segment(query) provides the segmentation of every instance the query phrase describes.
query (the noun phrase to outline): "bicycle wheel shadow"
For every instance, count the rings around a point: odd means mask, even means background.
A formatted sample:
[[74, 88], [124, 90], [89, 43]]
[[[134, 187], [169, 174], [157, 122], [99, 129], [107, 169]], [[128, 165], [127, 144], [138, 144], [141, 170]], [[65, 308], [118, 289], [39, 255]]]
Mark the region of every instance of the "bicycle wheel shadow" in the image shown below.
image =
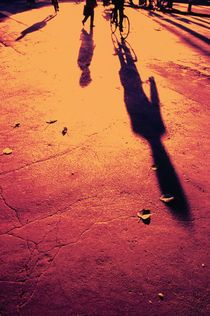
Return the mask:
[[92, 80], [89, 67], [91, 63], [95, 47], [93, 39], [93, 29], [91, 28], [89, 33], [83, 28], [81, 32], [81, 37], [80, 35], [81, 43], [80, 49], [79, 51], [77, 63], [82, 72], [80, 78], [79, 83], [81, 87], [85, 87], [89, 85]]
[[34, 24], [21, 32], [21, 35], [15, 40], [18, 41], [27, 35], [27, 34], [37, 31], [46, 26], [47, 22], [48, 22], [53, 19], [56, 15], [55, 13], [54, 15], [50, 15], [45, 18], [44, 20]]
[[164, 134], [166, 130], [163, 121], [161, 117], [159, 99], [158, 93], [154, 77], [149, 77], [150, 91], [150, 97], [151, 101], [148, 99], [143, 89], [140, 75], [135, 64], [136, 60], [134, 51], [126, 41], [117, 42], [118, 46], [116, 47], [116, 39], [115, 41], [115, 50], [120, 62], [121, 67], [119, 73], [121, 83], [124, 89], [124, 99], [127, 111], [130, 117], [132, 129], [134, 133], [146, 139], [150, 145], [155, 166], [157, 167], [156, 173], [160, 189], [163, 196], [168, 197], [174, 197], [171, 202], [165, 204], [170, 208], [170, 209], [175, 217], [181, 221], [190, 221], [191, 217], [189, 207], [183, 190], [178, 177], [168, 154], [161, 141], [161, 138]]

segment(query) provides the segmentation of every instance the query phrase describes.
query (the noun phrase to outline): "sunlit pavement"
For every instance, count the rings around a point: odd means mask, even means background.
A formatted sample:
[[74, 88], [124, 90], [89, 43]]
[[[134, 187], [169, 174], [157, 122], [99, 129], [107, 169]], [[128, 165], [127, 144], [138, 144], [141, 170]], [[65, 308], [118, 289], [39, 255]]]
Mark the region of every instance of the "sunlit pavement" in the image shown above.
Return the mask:
[[[4, 8], [0, 28], [0, 93], [1, 99], [0, 134], [0, 207], [1, 255], [0, 286], [0, 315], [207, 315], [208, 235], [207, 214], [209, 205], [208, 184], [209, 123], [208, 114], [209, 88], [208, 84], [209, 64], [209, 18], [201, 16], [188, 16], [126, 7], [125, 12], [130, 20], [131, 30], [126, 42], [120, 42], [119, 36], [111, 36], [109, 22], [109, 7], [103, 7], [100, 2], [95, 11], [95, 28], [90, 32], [88, 19], [83, 30], [81, 21], [84, 3], [61, 2], [59, 14], [55, 15], [52, 6], [44, 6], [10, 15]], [[173, 199], [173, 201], [161, 201], [160, 197]]]

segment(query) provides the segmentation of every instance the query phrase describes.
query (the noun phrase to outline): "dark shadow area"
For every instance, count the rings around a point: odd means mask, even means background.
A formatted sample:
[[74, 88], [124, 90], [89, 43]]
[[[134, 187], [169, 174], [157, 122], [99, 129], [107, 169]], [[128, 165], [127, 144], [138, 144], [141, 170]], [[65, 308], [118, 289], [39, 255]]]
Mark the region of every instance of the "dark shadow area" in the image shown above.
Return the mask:
[[161, 10], [162, 12], [171, 13], [171, 12], [174, 13], [182, 15], [189, 16], [189, 15], [192, 16], [207, 17], [209, 18], [210, 16], [210, 14], [200, 13], [192, 12], [194, 11], [188, 12], [186, 10], [186, 12], [178, 10], [179, 9], [171, 9], [163, 8], [165, 9]]
[[203, 20], [196, 17], [192, 17], [194, 20], [199, 21], [206, 24], [210, 25], [210, 21]]
[[195, 24], [201, 27], [205, 28], [210, 29], [210, 27], [203, 24], [199, 23], [195, 21], [190, 20], [185, 18], [180, 17], [172, 13], [172, 14], [169, 15], [176, 19], [187, 24]]
[[197, 32], [190, 29], [185, 26], [182, 25], [163, 16], [155, 12], [151, 12], [152, 15], [175, 26], [187, 32], [196, 37], [204, 42], [208, 44], [210, 44], [210, 39], [198, 33]]
[[116, 53], [119, 59], [121, 67], [119, 74], [122, 85], [124, 89], [124, 99], [128, 114], [129, 114], [132, 128], [134, 133], [146, 139], [150, 145], [155, 166], [157, 166], [156, 173], [162, 195], [167, 196], [174, 197], [173, 201], [166, 204], [171, 210], [174, 216], [180, 220], [185, 221], [190, 220], [190, 213], [187, 201], [178, 177], [165, 148], [161, 141], [161, 137], [165, 134], [165, 127], [161, 117], [158, 92], [155, 81], [153, 77], [149, 77], [151, 101], [149, 101], [143, 89], [141, 78], [135, 65], [135, 61], [133, 58], [133, 53], [130, 49], [130, 47], [126, 41], [119, 43], [118, 41], [118, 48], [115, 44]]
[[42, 21], [34, 24], [20, 33], [22, 34], [15, 40], [18, 41], [27, 35], [27, 34], [37, 31], [46, 26], [47, 22], [54, 18], [57, 15], [50, 15], [47, 17]]
[[[157, 17], [157, 20], [154, 21], [156, 22], [164, 28], [173, 33], [177, 36], [181, 38], [183, 40], [188, 44], [201, 52], [205, 55], [209, 57], [209, 50], [207, 50], [195, 43], [187, 36], [187, 33], [185, 37], [183, 34], [182, 34], [176, 29], [170, 26], [170, 25], [171, 24], [167, 25], [163, 23], [162, 22], [163, 19], [164, 22], [165, 18], [158, 14], [154, 12], [150, 12], [150, 15], [154, 17]], [[210, 40], [205, 37], [205, 42], [206, 42]], [[166, 22], [168, 22], [167, 19]], [[161, 19], [159, 19], [160, 17]], [[170, 23], [170, 20], [169, 21]]]
[[111, 8], [107, 9], [104, 9], [103, 14], [102, 12], [102, 16], [106, 21], [110, 21], [111, 16], [111, 12], [112, 12]]
[[[14, 14], [26, 11], [44, 7], [47, 6], [51, 6], [53, 10], [54, 9], [53, 4], [52, 6], [51, 0], [35, 0], [35, 2], [34, 4], [30, 4], [26, 1], [28, 0], [0, 0], [0, 11], [7, 11], [11, 13], [12, 14]], [[78, 4], [82, 2], [82, 0], [59, 0], [59, 3], [72, 2], [70, 3]], [[0, 18], [3, 20], [9, 17], [6, 16], [8, 15], [1, 14], [0, 12]]]
[[81, 35], [80, 40], [81, 38], [81, 44], [80, 48], [77, 62], [79, 67], [82, 71], [79, 83], [81, 87], [85, 87], [89, 85], [92, 80], [91, 77], [89, 67], [90, 66], [93, 55], [94, 49], [95, 47], [93, 39], [93, 28], [90, 28], [90, 32], [89, 33], [84, 29], [82, 29]]

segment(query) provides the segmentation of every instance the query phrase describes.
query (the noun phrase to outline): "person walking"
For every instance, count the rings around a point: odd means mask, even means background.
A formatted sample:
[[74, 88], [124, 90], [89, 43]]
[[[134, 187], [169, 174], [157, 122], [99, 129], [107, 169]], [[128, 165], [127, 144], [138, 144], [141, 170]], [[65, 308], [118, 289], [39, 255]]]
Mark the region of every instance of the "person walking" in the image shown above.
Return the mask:
[[85, 17], [84, 18], [82, 21], [83, 26], [84, 25], [87, 19], [90, 17], [90, 26], [91, 28], [94, 27], [94, 9], [97, 5], [97, 1], [95, 0], [86, 0], [86, 5], [84, 7], [84, 11], [83, 13]]

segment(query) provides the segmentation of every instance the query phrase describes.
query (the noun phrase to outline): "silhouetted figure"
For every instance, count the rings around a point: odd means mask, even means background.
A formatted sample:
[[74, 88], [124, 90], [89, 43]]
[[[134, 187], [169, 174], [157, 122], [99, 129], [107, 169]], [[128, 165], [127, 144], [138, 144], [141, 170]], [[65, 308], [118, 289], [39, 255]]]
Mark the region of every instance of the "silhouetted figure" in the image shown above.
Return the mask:
[[42, 21], [34, 24], [28, 28], [21, 32], [21, 36], [20, 36], [15, 40], [18, 41], [21, 39], [29, 33], [31, 33], [40, 29], [46, 26], [47, 22], [54, 18], [56, 16], [52, 15], [50, 15], [47, 17]]
[[28, 5], [29, 3], [30, 8], [32, 8], [35, 3], [35, 0], [27, 0]]
[[193, 0], [188, 0], [188, 13], [191, 13], [191, 9]]
[[91, 29], [89, 34], [86, 30], [82, 29], [81, 37], [80, 38], [82, 42], [81, 45], [79, 52], [78, 61], [77, 59], [78, 65], [82, 71], [80, 79], [80, 85], [81, 87], [85, 87], [90, 84], [91, 80], [92, 81], [89, 68], [93, 55], [94, 48], [95, 48], [93, 40], [93, 30]]
[[119, 58], [121, 66], [119, 73], [121, 82], [124, 89], [124, 99], [128, 113], [130, 117], [133, 131], [137, 134], [145, 138], [150, 144], [155, 165], [157, 166], [157, 176], [159, 183], [160, 189], [163, 195], [167, 195], [175, 197], [175, 199], [170, 206], [175, 215], [185, 220], [189, 219], [189, 212], [187, 202], [185, 196], [178, 178], [165, 149], [160, 139], [165, 132], [164, 124], [161, 117], [159, 103], [159, 99], [154, 77], [149, 77], [150, 86], [151, 102], [147, 97], [142, 87], [142, 82], [140, 76], [136, 67], [130, 50], [126, 45], [126, 41], [123, 42], [119, 44], [119, 48], [116, 52]]
[[172, 9], [173, 5], [173, 0], [168, 0], [167, 5], [166, 7]]
[[91, 28], [94, 27], [94, 9], [97, 5], [97, 1], [95, 0], [86, 0], [86, 5], [84, 7], [84, 12], [83, 12], [85, 17], [84, 18], [82, 21], [83, 26], [89, 17], [90, 17], [90, 26]]
[[118, 14], [119, 16], [119, 23], [120, 31], [122, 31], [123, 14], [124, 8], [124, 0], [112, 0], [112, 2], [114, 5], [114, 20], [117, 20], [118, 22]]
[[51, 0], [54, 7], [55, 12], [56, 14], [59, 10], [58, 0]]
[[103, 0], [103, 6], [107, 6], [111, 3], [110, 2], [109, 0]]

